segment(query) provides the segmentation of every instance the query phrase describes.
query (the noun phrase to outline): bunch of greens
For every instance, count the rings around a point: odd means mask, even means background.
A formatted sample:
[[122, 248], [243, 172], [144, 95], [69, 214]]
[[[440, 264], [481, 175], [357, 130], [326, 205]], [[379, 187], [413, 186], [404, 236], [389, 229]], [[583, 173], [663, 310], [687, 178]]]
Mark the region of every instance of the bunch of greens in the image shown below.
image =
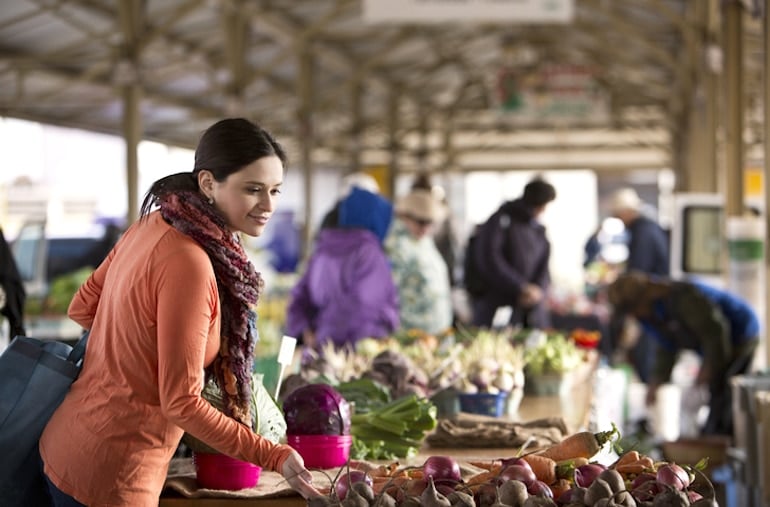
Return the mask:
[[380, 385], [368, 379], [360, 379], [338, 385], [338, 389], [348, 400], [355, 400], [354, 414], [351, 419], [351, 433], [354, 437], [351, 456], [356, 459], [387, 460], [412, 457], [416, 455], [428, 431], [435, 429], [437, 422], [437, 407], [429, 400], [411, 393], [391, 401], [388, 391]]
[[[277, 443], [285, 438], [286, 432], [286, 423], [282, 412], [271, 395], [263, 385], [263, 375], [258, 373], [252, 373], [252, 392], [250, 409], [252, 414], [252, 426], [257, 434], [272, 442]], [[221, 412], [224, 407], [221, 388], [211, 379], [203, 388], [202, 397]], [[199, 452], [215, 453], [219, 452], [186, 432], [182, 440], [191, 450]]]
[[530, 333], [525, 345], [525, 373], [531, 375], [556, 374], [562, 374], [572, 370], [579, 365], [582, 360], [580, 352], [573, 341], [560, 333], [547, 334], [540, 331]]

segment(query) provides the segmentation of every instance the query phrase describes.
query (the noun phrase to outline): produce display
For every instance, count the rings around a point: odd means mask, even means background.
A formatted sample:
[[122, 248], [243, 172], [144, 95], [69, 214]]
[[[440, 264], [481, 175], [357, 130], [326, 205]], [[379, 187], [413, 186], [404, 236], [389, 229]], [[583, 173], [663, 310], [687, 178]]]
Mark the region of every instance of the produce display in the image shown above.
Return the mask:
[[614, 427], [612, 431], [596, 433], [584, 431], [569, 436], [559, 443], [532, 453], [489, 461], [469, 463], [472, 471], [464, 474], [462, 464], [450, 456], [430, 456], [419, 466], [401, 466], [396, 462], [384, 465], [351, 462], [333, 481], [328, 493], [308, 501], [310, 507], [342, 506], [347, 507], [392, 507], [396, 506], [457, 507], [530, 507], [549, 506], [584, 507], [659, 507], [680, 506], [708, 507], [717, 506], [714, 489], [710, 481], [701, 471], [706, 465], [703, 461], [692, 466], [655, 460], [634, 450], [620, 453], [613, 463], [606, 465], [591, 460], [608, 443], [618, 438]]
[[351, 411], [349, 403], [338, 390], [328, 384], [316, 383], [300, 387], [291, 392], [283, 402], [283, 410], [286, 423], [286, 433], [290, 435], [349, 435], [351, 428]]

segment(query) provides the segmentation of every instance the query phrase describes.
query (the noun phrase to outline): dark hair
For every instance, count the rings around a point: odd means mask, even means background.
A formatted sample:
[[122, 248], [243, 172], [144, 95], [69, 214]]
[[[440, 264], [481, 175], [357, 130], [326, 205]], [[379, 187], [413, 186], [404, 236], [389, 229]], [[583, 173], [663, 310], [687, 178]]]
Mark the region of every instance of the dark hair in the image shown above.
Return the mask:
[[223, 119], [210, 126], [202, 135], [195, 150], [195, 161], [193, 171], [169, 175], [154, 182], [146, 194], [141, 207], [141, 216], [147, 216], [157, 197], [173, 191], [198, 191], [197, 174], [202, 170], [210, 171], [216, 181], [222, 182], [229, 176], [258, 159], [269, 156], [277, 156], [285, 166], [287, 162], [286, 153], [282, 147], [271, 134], [255, 123], [242, 118]]
[[527, 184], [524, 188], [522, 199], [525, 205], [535, 208], [545, 205], [554, 200], [556, 196], [555, 188], [549, 183], [540, 178], [535, 178]]

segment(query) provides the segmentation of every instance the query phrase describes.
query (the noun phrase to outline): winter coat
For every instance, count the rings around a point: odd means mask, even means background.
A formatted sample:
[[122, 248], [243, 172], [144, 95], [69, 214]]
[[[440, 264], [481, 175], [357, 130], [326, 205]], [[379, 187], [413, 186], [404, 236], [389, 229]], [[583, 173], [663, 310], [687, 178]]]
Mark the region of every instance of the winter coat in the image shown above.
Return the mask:
[[318, 236], [315, 249], [300, 280], [291, 292], [290, 301], [287, 313], [287, 333], [292, 336], [300, 337], [305, 330], [312, 329], [320, 345], [330, 340], [338, 346], [351, 345], [363, 338], [369, 337], [378, 338], [391, 334], [399, 325], [398, 300], [389, 262], [378, 238], [373, 232], [363, 229], [344, 229], [330, 228], [321, 230]]
[[426, 235], [418, 239], [409, 233], [405, 224], [401, 219], [397, 219], [386, 242], [388, 255], [392, 265], [393, 277], [399, 293], [401, 327], [405, 330], [414, 329], [420, 330], [433, 334], [445, 333], [452, 325], [452, 306], [450, 281], [447, 267], [432, 237]]
[[660, 276], [668, 276], [670, 271], [669, 252], [669, 240], [664, 230], [654, 220], [642, 215], [637, 218], [627, 227], [629, 235], [629, 254], [626, 265], [626, 271], [637, 271]]
[[648, 316], [638, 318], [644, 329], [659, 344], [653, 380], [659, 383], [668, 381], [678, 353], [682, 350], [691, 350], [701, 355], [705, 367], [714, 372], [721, 372], [727, 369], [736, 351], [757, 342], [759, 331], [758, 318], [747, 302], [728, 292], [699, 283], [673, 281], [667, 295], [651, 301], [652, 308]]
[[[514, 323], [523, 323], [516, 314], [526, 314], [527, 324], [532, 327], [547, 327], [548, 321], [545, 299], [534, 308], [520, 308], [517, 303], [524, 285], [531, 284], [539, 286], [545, 294], [550, 284], [549, 266], [550, 254], [550, 243], [547, 238], [545, 227], [535, 220], [531, 209], [524, 205], [520, 198], [505, 203], [478, 229], [473, 248], [474, 261], [479, 277], [483, 280], [486, 290], [476, 297], [475, 305], [492, 314], [497, 307], [506, 306], [514, 307]], [[488, 325], [492, 322], [475, 322], [482, 325]]]

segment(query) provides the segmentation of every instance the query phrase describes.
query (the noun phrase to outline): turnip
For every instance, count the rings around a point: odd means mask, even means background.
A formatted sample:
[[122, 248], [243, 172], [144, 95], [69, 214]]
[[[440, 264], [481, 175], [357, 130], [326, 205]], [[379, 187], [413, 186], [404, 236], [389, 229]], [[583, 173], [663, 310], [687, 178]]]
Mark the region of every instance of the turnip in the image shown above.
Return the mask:
[[553, 499], [544, 497], [536, 496], [530, 496], [524, 503], [522, 507], [557, 507], [557, 505]]
[[447, 497], [437, 491], [432, 477], [429, 476], [427, 486], [420, 496], [420, 501], [423, 507], [451, 507], [451, 504]]
[[690, 502], [685, 493], [672, 487], [666, 487], [665, 490], [656, 495], [652, 503], [653, 507], [690, 507]]
[[499, 485], [497, 489], [500, 495], [501, 502], [512, 507], [521, 507], [528, 497], [529, 496], [526, 485], [522, 482], [518, 480], [509, 480]]
[[372, 503], [372, 507], [397, 507], [397, 503], [395, 499], [390, 495], [384, 492], [380, 493]]
[[614, 493], [610, 485], [604, 480], [597, 477], [587, 490], [584, 496], [584, 501], [585, 505], [590, 506], [594, 505], [603, 498], [608, 498], [612, 497]]
[[476, 507], [473, 496], [467, 493], [460, 491], [454, 491], [448, 495], [446, 495], [448, 500], [450, 501], [452, 507]]
[[341, 507], [370, 507], [370, 502], [365, 498], [353, 487], [350, 487], [347, 492], [345, 499], [341, 501]]
[[598, 479], [602, 479], [609, 485], [613, 493], [617, 493], [626, 489], [625, 486], [624, 480], [620, 473], [613, 469], [608, 469], [603, 471], [598, 475]]
[[338, 499], [341, 501], [345, 499], [348, 491], [352, 485], [361, 482], [366, 484], [371, 487], [373, 483], [372, 478], [364, 472], [359, 470], [350, 470], [350, 471], [341, 475], [336, 481], [334, 486], [334, 490]]

